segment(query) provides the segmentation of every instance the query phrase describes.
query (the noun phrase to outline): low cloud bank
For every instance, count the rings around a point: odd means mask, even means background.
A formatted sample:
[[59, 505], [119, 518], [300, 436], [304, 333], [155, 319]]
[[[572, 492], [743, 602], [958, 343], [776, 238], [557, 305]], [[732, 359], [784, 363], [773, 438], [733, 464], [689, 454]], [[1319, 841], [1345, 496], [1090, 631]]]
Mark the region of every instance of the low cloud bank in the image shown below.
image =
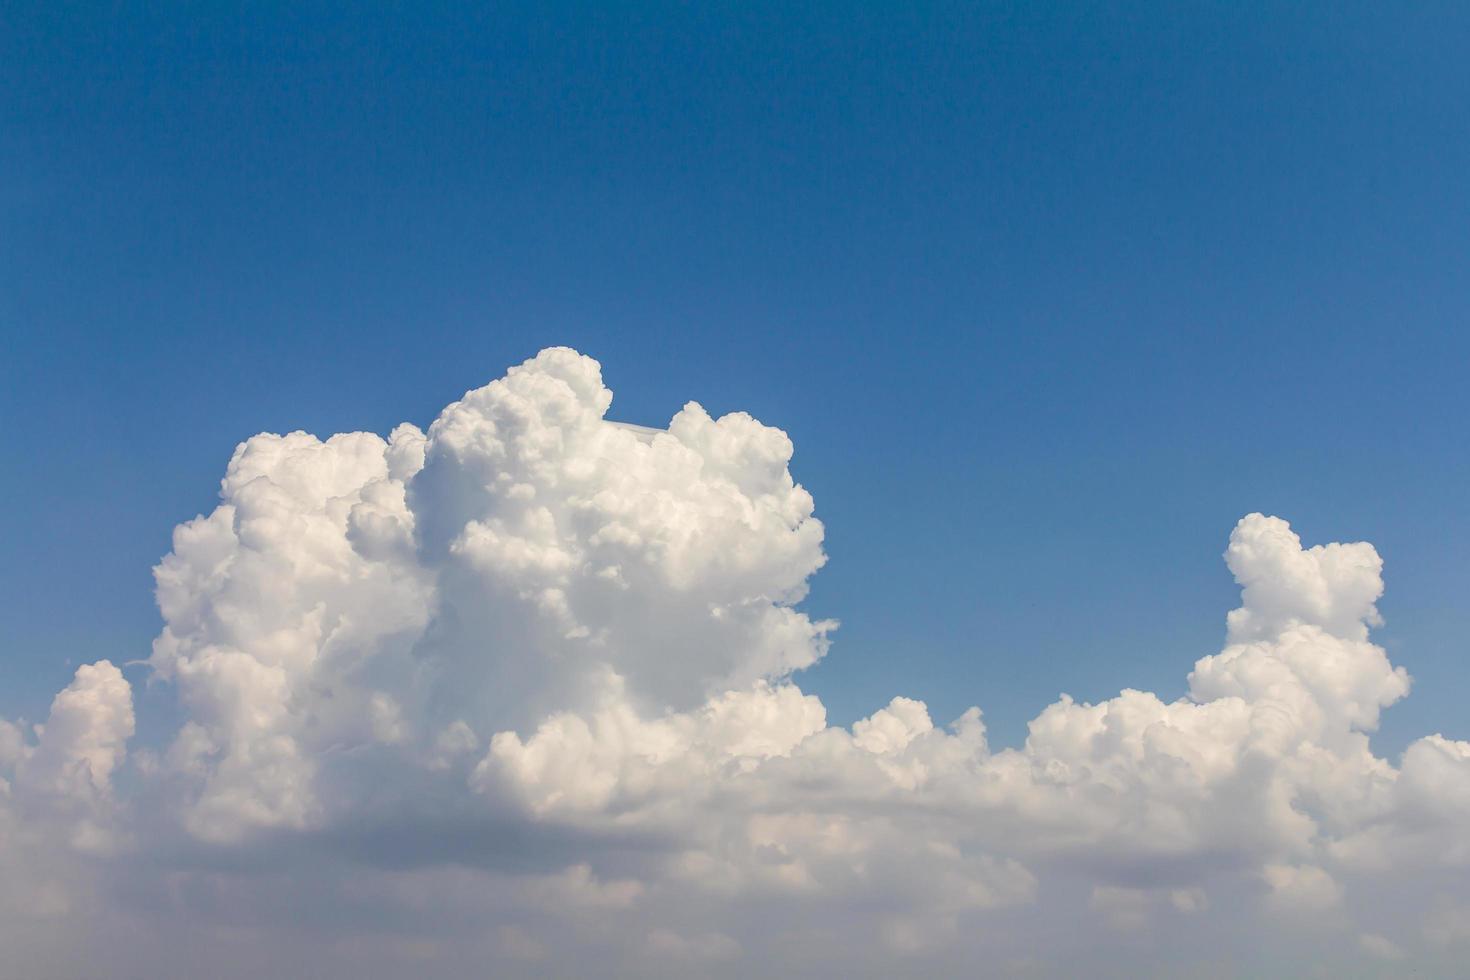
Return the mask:
[[991, 751], [978, 708], [941, 727], [921, 702], [899, 697], [849, 729], [827, 725], [824, 706], [792, 677], [825, 655], [835, 625], [797, 608], [825, 556], [811, 496], [790, 476], [791, 440], [740, 412], [716, 420], [691, 402], [656, 436], [611, 423], [598, 363], [568, 349], [550, 349], [447, 407], [426, 431], [404, 423], [389, 435], [256, 435], [234, 452], [214, 511], [179, 526], [155, 577], [164, 626], [149, 657], [150, 682], [172, 685], [186, 719], [164, 747], [126, 751], [135, 722], [130, 684], [108, 660], [80, 668], [42, 724], [0, 723], [0, 938], [24, 976], [446, 975], [882, 976], [962, 970], [996, 976], [1298, 975], [1316, 966], [1333, 975], [1452, 975], [1470, 941], [1470, 743], [1430, 734], [1393, 762], [1374, 756], [1367, 736], [1411, 683], [1372, 640], [1383, 562], [1369, 543], [1304, 546], [1285, 521], [1252, 513], [1234, 528], [1224, 557], [1242, 592], [1219, 653], [1195, 662], [1180, 701], [1130, 689], [1096, 706], [1063, 698], [1038, 713], [1021, 748]]

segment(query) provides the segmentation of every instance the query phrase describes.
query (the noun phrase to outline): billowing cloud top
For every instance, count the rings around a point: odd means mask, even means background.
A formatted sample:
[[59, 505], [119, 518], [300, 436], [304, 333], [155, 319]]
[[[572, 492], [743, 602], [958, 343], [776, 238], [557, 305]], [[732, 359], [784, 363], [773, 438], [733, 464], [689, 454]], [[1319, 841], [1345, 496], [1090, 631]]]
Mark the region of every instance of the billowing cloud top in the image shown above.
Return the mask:
[[176, 690], [181, 717], [166, 745], [125, 752], [135, 727], [130, 684], [107, 660], [80, 669], [41, 725], [0, 722], [3, 938], [28, 977], [130, 969], [147, 976], [226, 975], [751, 975], [885, 976], [964, 969], [998, 975], [1137, 975], [1141, 967], [1261, 976], [1335, 961], [1358, 970], [1449, 972], [1470, 936], [1470, 744], [1432, 735], [1412, 744], [1397, 766], [1373, 755], [1368, 736], [1410, 681], [1371, 640], [1383, 564], [1368, 543], [1304, 547], [1285, 521], [1252, 513], [1234, 528], [1225, 558], [1243, 592], [1220, 652], [1197, 661], [1180, 701], [1131, 690], [1095, 706], [1063, 698], [1039, 712], [1022, 747], [991, 750], [978, 708], [936, 728], [924, 704], [901, 696], [849, 729], [828, 726], [821, 701], [798, 690], [792, 676], [825, 655], [834, 625], [796, 609], [825, 556], [811, 496], [790, 476], [791, 440], [741, 413], [715, 419], [691, 402], [654, 436], [605, 420], [612, 398], [593, 359], [552, 348], [447, 407], [426, 431], [402, 424], [385, 440], [374, 434], [256, 436], [236, 448], [215, 511], [181, 525], [155, 576], [164, 626], [147, 661], [151, 680]]

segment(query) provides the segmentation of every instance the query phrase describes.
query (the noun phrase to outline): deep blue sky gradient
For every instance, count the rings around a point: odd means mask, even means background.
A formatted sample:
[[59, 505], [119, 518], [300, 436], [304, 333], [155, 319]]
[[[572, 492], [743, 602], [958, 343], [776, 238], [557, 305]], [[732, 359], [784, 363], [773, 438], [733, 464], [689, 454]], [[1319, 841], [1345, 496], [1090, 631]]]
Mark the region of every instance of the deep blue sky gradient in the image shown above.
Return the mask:
[[1437, 729], [1463, 738], [1470, 673], [1470, 394], [1470, 4], [1181, 4], [505, 5], [462, 11], [460, 5], [6, 4], [0, 11], [0, 642], [0, 713], [36, 718], [79, 661], [143, 658], [158, 626], [149, 573], [176, 523], [210, 508], [231, 448], [256, 430], [387, 430], [401, 419], [426, 424], [440, 406], [548, 344], [571, 344], [602, 360], [617, 418], [659, 425], [691, 397], [718, 413], [743, 408], [793, 434], [796, 474], [815, 494], [831, 552], [808, 606], [844, 621], [829, 659], [801, 679], [845, 723], [902, 694], [926, 699], [939, 721], [979, 703], [1002, 744], [1060, 690], [1093, 701], [1128, 685], [1178, 696], [1192, 660], [1217, 649], [1236, 592], [1219, 557], [1235, 519], [1254, 509], [1286, 516], [1309, 541], [1370, 539], [1387, 558], [1384, 644], [1417, 677], [1416, 692], [1386, 716], [1382, 748]]

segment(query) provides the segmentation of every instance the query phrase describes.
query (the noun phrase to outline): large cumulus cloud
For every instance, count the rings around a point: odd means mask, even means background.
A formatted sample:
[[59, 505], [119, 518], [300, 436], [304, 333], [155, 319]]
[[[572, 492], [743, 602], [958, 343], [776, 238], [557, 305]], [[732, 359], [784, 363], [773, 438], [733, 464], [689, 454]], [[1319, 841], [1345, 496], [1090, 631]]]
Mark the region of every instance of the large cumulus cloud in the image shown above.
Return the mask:
[[[849, 729], [829, 725], [821, 702], [797, 687], [798, 672], [825, 655], [834, 625], [797, 608], [825, 556], [811, 496], [790, 476], [791, 440], [741, 413], [714, 419], [692, 402], [658, 432], [607, 421], [611, 397], [595, 360], [553, 348], [448, 406], [426, 431], [405, 423], [389, 435], [256, 435], [234, 452], [214, 511], [181, 525], [155, 576], [164, 626], [147, 661], [149, 680], [175, 690], [183, 719], [166, 743], [124, 752], [134, 727], [130, 685], [110, 662], [83, 667], [40, 725], [0, 722], [0, 850], [17, 869], [5, 886], [6, 932], [36, 976], [96, 961], [150, 975], [187, 975], [200, 955], [229, 973], [623, 975], [873, 974], [966, 968], [1021, 975], [1103, 974], [1135, 975], [1142, 964], [1250, 975], [1335, 962], [1362, 970], [1448, 972], [1470, 940], [1470, 744], [1434, 734], [1412, 744], [1397, 764], [1373, 754], [1368, 736], [1411, 683], [1373, 641], [1383, 564], [1368, 543], [1304, 546], [1285, 521], [1252, 513], [1235, 527], [1224, 558], [1243, 591], [1220, 652], [1197, 661], [1179, 701], [1130, 690], [1094, 706], [1063, 697], [1037, 714], [1021, 747], [991, 749], [979, 709], [937, 726], [923, 703], [899, 696]], [[58, 937], [80, 925], [104, 942], [64, 945]]]

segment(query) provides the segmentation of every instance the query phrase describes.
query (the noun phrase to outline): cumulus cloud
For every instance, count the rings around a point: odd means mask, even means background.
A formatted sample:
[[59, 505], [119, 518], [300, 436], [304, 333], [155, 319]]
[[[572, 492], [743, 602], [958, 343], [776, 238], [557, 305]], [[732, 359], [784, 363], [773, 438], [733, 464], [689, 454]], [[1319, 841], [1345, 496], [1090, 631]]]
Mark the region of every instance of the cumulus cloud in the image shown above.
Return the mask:
[[124, 760], [126, 742], [133, 735], [135, 725], [131, 688], [118, 668], [106, 660], [78, 668], [71, 683], [54, 697], [46, 722], [34, 725], [30, 738], [15, 724], [0, 721], [0, 763], [10, 771], [10, 779], [0, 783], [10, 801], [38, 826], [54, 833], [65, 833], [79, 850], [105, 850], [112, 841], [113, 775]]
[[[1092, 973], [1130, 975], [1140, 963], [1215, 964], [1228, 975], [1261, 972], [1243, 950], [1270, 948], [1280, 964], [1354, 962], [1446, 972], [1469, 898], [1470, 744], [1435, 734], [1413, 743], [1398, 763], [1374, 755], [1368, 738], [1411, 681], [1373, 641], [1383, 564], [1369, 543], [1304, 545], [1284, 520], [1252, 513], [1232, 531], [1224, 560], [1242, 589], [1220, 651], [1196, 662], [1180, 700], [1131, 689], [1095, 705], [1063, 697], [1037, 713], [1021, 746], [993, 749], [978, 708], [938, 725], [923, 702], [900, 696], [848, 728], [830, 725], [821, 701], [799, 689], [800, 671], [826, 655], [835, 625], [799, 608], [825, 556], [812, 498], [791, 476], [788, 436], [739, 412], [716, 419], [691, 402], [656, 433], [608, 421], [611, 396], [593, 359], [552, 348], [447, 406], [426, 430], [405, 423], [388, 435], [256, 435], [234, 451], [214, 511], [180, 525], [155, 577], [164, 626], [147, 661], [148, 681], [176, 691], [182, 719], [164, 744], [125, 754], [135, 726], [129, 682], [107, 661], [81, 668], [40, 725], [0, 722], [0, 854], [28, 854], [5, 894], [48, 894], [110, 945], [69, 953], [152, 975], [186, 975], [196, 954], [220, 963], [220, 973], [627, 975], [889, 975], [991, 964], [997, 974], [1073, 975], [1077, 956], [1113, 951]], [[43, 973], [66, 974], [45, 929], [6, 932]]]

